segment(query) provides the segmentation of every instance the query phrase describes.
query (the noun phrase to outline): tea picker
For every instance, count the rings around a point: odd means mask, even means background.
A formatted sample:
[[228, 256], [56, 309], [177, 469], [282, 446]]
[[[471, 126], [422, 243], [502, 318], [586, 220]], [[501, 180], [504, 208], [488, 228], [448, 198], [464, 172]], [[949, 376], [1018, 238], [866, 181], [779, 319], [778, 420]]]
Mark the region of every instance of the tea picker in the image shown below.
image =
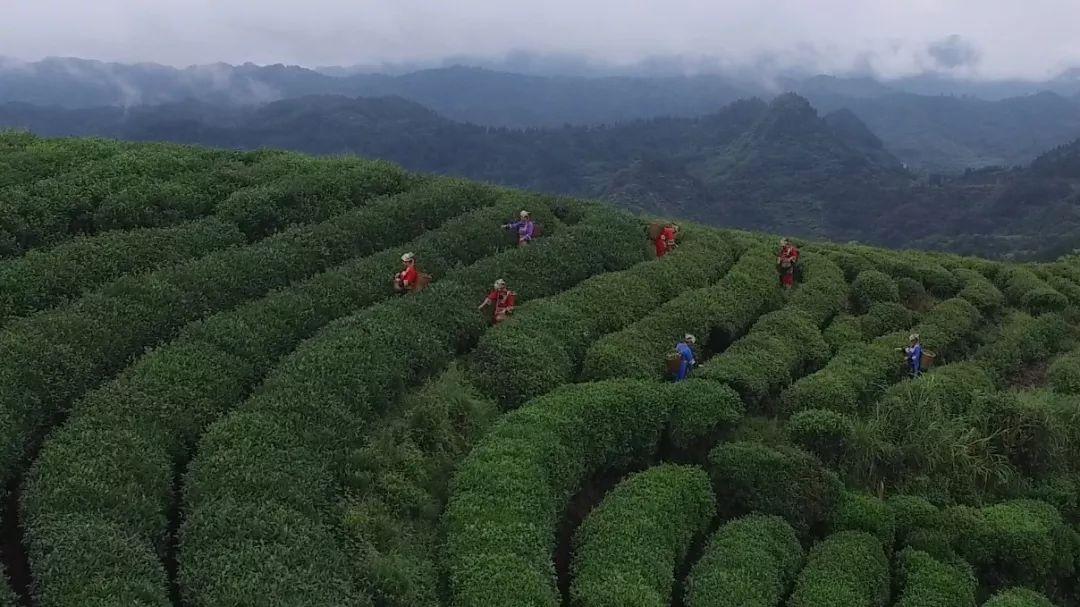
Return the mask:
[[677, 246], [677, 235], [680, 228], [675, 224], [652, 224], [649, 229], [649, 237], [653, 241], [657, 258], [663, 257]]
[[507, 282], [501, 278], [495, 281], [493, 290], [488, 294], [478, 307], [479, 310], [483, 310], [490, 305], [494, 305], [493, 324], [497, 324], [503, 321], [514, 310], [516, 303], [516, 293], [508, 289]]
[[675, 381], [681, 381], [685, 379], [692, 367], [696, 365], [696, 361], [692, 347], [696, 343], [696, 339], [692, 334], [687, 334], [682, 341], [677, 344], [675, 348], [675, 356], [669, 359], [669, 369], [675, 377]]
[[916, 333], [909, 335], [909, 346], [899, 349], [904, 351], [907, 364], [910, 373], [913, 378], [919, 377], [924, 372], [932, 365], [935, 357], [933, 353], [924, 350], [922, 346], [920, 336]]
[[505, 229], [516, 230], [518, 239], [517, 243], [519, 247], [525, 246], [533, 240], [536, 228], [529, 212], [523, 209], [519, 214], [519, 220], [501, 226]]
[[793, 245], [787, 238], [783, 238], [780, 242], [781, 247], [777, 259], [777, 268], [780, 275], [780, 283], [784, 288], [789, 289], [793, 287], [796, 267], [800, 254], [798, 248]]
[[401, 256], [401, 260], [405, 268], [394, 276], [394, 290], [399, 293], [418, 292], [428, 285], [431, 279], [430, 275], [419, 272], [416, 266], [415, 255], [411, 252], [407, 252]]

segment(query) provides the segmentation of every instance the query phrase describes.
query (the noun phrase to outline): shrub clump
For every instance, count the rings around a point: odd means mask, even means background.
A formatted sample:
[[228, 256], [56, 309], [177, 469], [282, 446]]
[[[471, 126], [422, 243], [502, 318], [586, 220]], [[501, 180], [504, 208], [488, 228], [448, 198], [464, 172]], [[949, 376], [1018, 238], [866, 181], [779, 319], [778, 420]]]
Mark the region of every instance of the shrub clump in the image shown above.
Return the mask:
[[1007, 299], [1012, 305], [1022, 307], [1034, 315], [1047, 312], [1062, 312], [1069, 304], [1067, 297], [1053, 288], [1028, 268], [1016, 265], [1007, 267], [998, 272], [997, 280]]
[[1080, 394], [1080, 349], [1060, 357], [1051, 366], [1048, 373], [1049, 384], [1055, 392], [1066, 394]]
[[457, 468], [443, 520], [446, 543], [445, 561], [452, 604], [462, 606], [557, 604], [558, 592], [551, 555], [556, 545], [558, 523], [571, 498], [591, 475], [605, 469], [614, 462], [655, 449], [670, 414], [668, 401], [653, 382], [617, 381], [564, 386], [524, 407], [503, 416]]
[[943, 510], [941, 531], [952, 534], [952, 543], [958, 554], [974, 566], [982, 582], [993, 589], [1015, 584], [1036, 587], [1073, 575], [1078, 543], [1077, 533], [1064, 522], [1056, 509], [1048, 504], [1033, 500], [1014, 500], [978, 509], [963, 505]]
[[959, 268], [953, 272], [961, 280], [963, 287], [958, 294], [959, 297], [970, 302], [983, 313], [990, 315], [995, 314], [1001, 310], [1005, 302], [1005, 297], [993, 283], [977, 271], [965, 268]]
[[574, 537], [574, 558], [571, 566], [573, 581], [570, 588], [571, 604], [578, 607], [601, 606], [663, 606], [671, 603], [675, 571], [684, 558], [693, 540], [705, 531], [715, 511], [715, 504], [707, 473], [699, 468], [690, 466], [662, 465], [631, 476], [621, 482], [582, 523]]
[[860, 273], [853, 282], [851, 288], [853, 300], [858, 310], [864, 313], [868, 311], [873, 304], [891, 302], [896, 303], [900, 302], [900, 294], [896, 283], [885, 273], [875, 270], [868, 270]]
[[699, 379], [690, 379], [665, 386], [667, 395], [671, 400], [671, 412], [670, 433], [673, 445], [682, 449], [688, 449], [717, 432], [734, 426], [743, 416], [744, 406], [738, 394], [731, 388], [721, 383]]
[[888, 600], [890, 583], [889, 562], [878, 540], [872, 535], [861, 532], [846, 531], [829, 536], [811, 550], [806, 566], [800, 574], [788, 603], [788, 607], [883, 607]]
[[969, 566], [962, 562], [950, 563], [943, 562], [922, 551], [907, 548], [898, 554], [898, 576], [901, 595], [895, 607], [975, 607], [976, 580]]
[[886, 552], [891, 552], [895, 537], [896, 526], [894, 514], [884, 501], [874, 496], [848, 491], [844, 491], [830, 517], [830, 526], [833, 533], [844, 531], [861, 531], [871, 534], [880, 541]]
[[834, 473], [825, 468], [818, 459], [800, 449], [782, 446], [774, 448], [759, 443], [733, 442], [719, 445], [709, 455], [712, 477], [723, 516], [735, 516], [756, 512], [778, 515], [784, 518], [804, 537], [808, 537], [825, 523], [841, 495], [842, 485]]
[[1060, 314], [1043, 314], [1035, 319], [1024, 313], [1016, 313], [1006, 323], [1000, 336], [994, 341], [986, 345], [976, 353], [976, 358], [992, 375], [999, 386], [1004, 387], [1008, 381], [1016, 376], [1027, 364], [1049, 358], [1053, 352], [1058, 351], [1068, 334], [1068, 325]]
[[1056, 607], [1053, 603], [1043, 595], [1030, 589], [1022, 588], [1011, 588], [998, 593], [989, 599], [982, 607]]
[[793, 528], [781, 517], [755, 514], [729, 521], [713, 534], [702, 557], [694, 566], [687, 579], [685, 604], [689, 607], [774, 607], [780, 604], [803, 564], [804, 552]]
[[865, 316], [861, 317], [862, 330], [865, 337], [871, 338], [887, 334], [892, 332], [905, 330], [912, 326], [914, 321], [914, 316], [910, 310], [897, 302], [872, 303]]
[[906, 545], [908, 539], [913, 533], [925, 529], [933, 528], [938, 522], [939, 509], [926, 499], [921, 497], [912, 495], [898, 494], [888, 498], [885, 503], [892, 514], [895, 525], [897, 545], [902, 546]]
[[833, 355], [848, 345], [859, 343], [864, 340], [862, 317], [845, 314], [840, 314], [823, 330], [822, 335]]
[[846, 453], [855, 431], [854, 423], [848, 416], [834, 411], [821, 409], [807, 409], [795, 413], [789, 420], [786, 428], [789, 439], [796, 445], [821, 458], [824, 462], [832, 464], [841, 460]]

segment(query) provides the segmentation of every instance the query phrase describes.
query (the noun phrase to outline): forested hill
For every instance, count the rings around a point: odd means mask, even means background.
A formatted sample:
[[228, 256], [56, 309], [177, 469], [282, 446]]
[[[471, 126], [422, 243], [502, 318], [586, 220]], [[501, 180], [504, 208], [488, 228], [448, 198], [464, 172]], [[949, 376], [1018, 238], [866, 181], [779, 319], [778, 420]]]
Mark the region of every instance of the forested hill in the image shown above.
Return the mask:
[[880, 140], [852, 111], [838, 110], [822, 116], [803, 98], [789, 93], [768, 103], [757, 99], [739, 101], [699, 118], [658, 118], [608, 126], [524, 130], [487, 127], [452, 121], [418, 104], [399, 98], [303, 97], [247, 108], [192, 102], [155, 106], [69, 110], [13, 104], [0, 105], [0, 125], [28, 128], [42, 135], [97, 135], [132, 140], [160, 140], [234, 148], [276, 147], [321, 154], [351, 153], [393, 161], [414, 170], [461, 176], [546, 192], [605, 198], [631, 209], [724, 225], [895, 246], [917, 246], [999, 257], [1045, 258], [1078, 247], [1080, 172], [1056, 160], [1063, 152], [1050, 152], [1027, 169], [989, 169], [932, 182], [909, 173]]
[[1075, 71], [1044, 82], [976, 82], [929, 76], [884, 82], [866, 77], [815, 76], [765, 84], [717, 74], [658, 76], [654, 75], [593, 77], [523, 74], [460, 66], [392, 74], [333, 71], [321, 72], [297, 66], [217, 64], [180, 69], [152, 64], [126, 65], [57, 57], [30, 64], [0, 60], [0, 101], [78, 109], [170, 104], [193, 100], [217, 106], [253, 105], [310, 95], [398, 96], [421, 104], [450, 119], [484, 125], [523, 128], [608, 124], [661, 116], [694, 117], [712, 113], [730, 102], [755, 96], [770, 100], [782, 91], [796, 91], [824, 113], [847, 107], [869, 126], [901, 160], [920, 171], [956, 173], [972, 167], [1026, 165], [1042, 152], [1080, 136], [1080, 77]]
[[847, 212], [834, 213], [833, 203], [864, 198], [868, 189], [899, 187], [911, 180], [899, 163], [850, 113], [823, 120], [804, 98], [786, 94], [769, 103], [756, 99], [736, 102], [714, 113], [698, 118], [659, 118], [606, 127], [573, 127], [517, 130], [485, 127], [450, 121], [421, 106], [399, 98], [308, 97], [275, 102], [254, 109], [213, 106], [195, 102], [129, 109], [50, 110], [10, 104], [0, 107], [0, 124], [25, 127], [44, 135], [98, 135], [138, 141], [159, 140], [244, 149], [275, 147], [321, 154], [351, 153], [393, 161], [413, 170], [455, 175], [547, 192], [608, 198], [630, 208], [734, 226], [781, 229], [807, 235], [841, 235], [834, 224]]

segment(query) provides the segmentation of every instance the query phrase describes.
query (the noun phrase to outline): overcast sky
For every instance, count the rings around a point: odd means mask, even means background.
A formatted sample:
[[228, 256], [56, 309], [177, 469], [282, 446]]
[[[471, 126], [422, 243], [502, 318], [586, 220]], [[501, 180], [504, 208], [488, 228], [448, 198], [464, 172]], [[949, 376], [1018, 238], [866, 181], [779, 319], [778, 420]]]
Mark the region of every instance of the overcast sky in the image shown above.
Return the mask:
[[752, 65], [795, 66], [828, 73], [869, 72], [895, 77], [928, 70], [950, 71], [956, 75], [985, 78], [1018, 77], [1041, 78], [1080, 64], [1080, 0], [567, 0], [0, 0], [0, 54], [30, 61], [46, 56], [71, 56], [118, 61], [150, 61], [180, 66], [217, 62], [292, 63], [311, 66], [427, 61], [458, 55], [498, 56], [514, 50], [582, 54], [600, 62], [631, 63], [655, 55], [709, 56], [728, 66]]

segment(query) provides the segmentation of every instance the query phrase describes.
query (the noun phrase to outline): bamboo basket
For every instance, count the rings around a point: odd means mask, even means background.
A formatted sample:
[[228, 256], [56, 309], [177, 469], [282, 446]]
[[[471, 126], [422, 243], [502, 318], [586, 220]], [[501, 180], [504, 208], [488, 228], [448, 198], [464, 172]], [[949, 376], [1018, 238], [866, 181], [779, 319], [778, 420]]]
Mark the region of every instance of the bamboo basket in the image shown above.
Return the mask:
[[425, 288], [430, 284], [432, 280], [432, 275], [425, 273], [420, 273], [415, 284], [411, 288], [411, 292], [416, 293], [421, 291]]
[[682, 359], [679, 354], [675, 353], [668, 356], [665, 362], [666, 371], [668, 376], [672, 378], [677, 377], [681, 367]]
[[936, 356], [933, 352], [923, 351], [921, 357], [920, 365], [922, 369], [928, 369], [932, 367], [935, 361]]

